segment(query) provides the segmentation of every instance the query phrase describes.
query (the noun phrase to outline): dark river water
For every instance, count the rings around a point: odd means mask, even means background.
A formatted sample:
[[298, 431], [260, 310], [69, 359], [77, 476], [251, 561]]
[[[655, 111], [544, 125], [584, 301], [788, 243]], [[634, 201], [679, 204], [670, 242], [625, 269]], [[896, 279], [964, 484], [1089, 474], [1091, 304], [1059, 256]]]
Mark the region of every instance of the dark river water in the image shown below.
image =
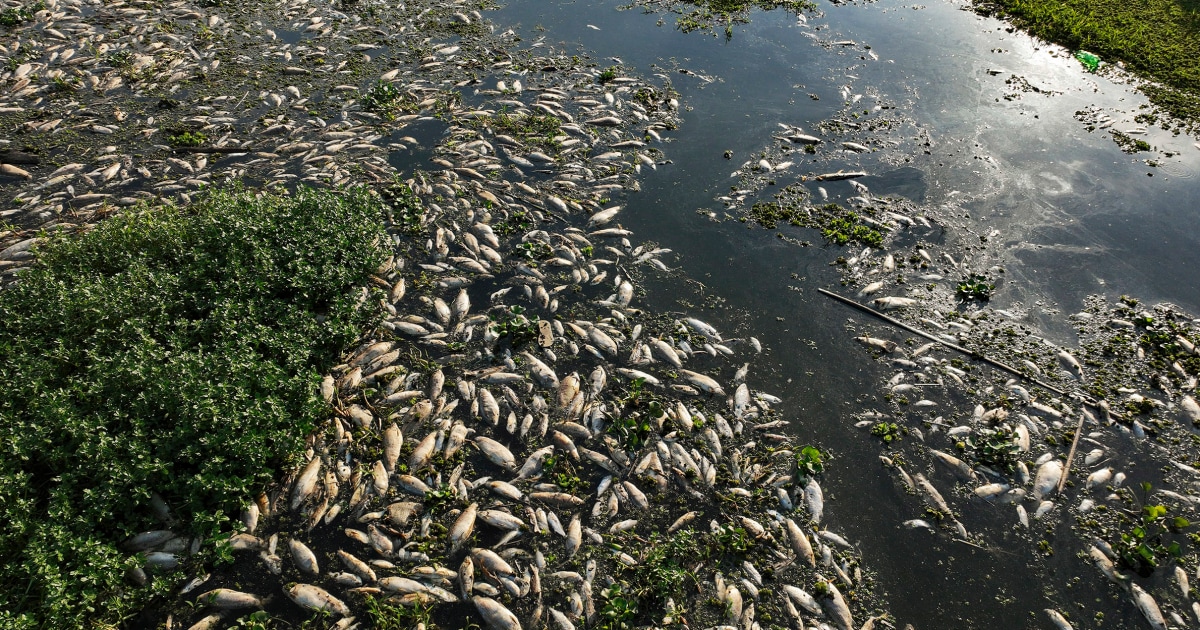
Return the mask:
[[[618, 9], [614, 3], [513, 0], [493, 17], [500, 29], [512, 27], [526, 39], [592, 57], [602, 68], [619, 62], [632, 73], [668, 75], [685, 108], [683, 125], [662, 148], [670, 162], [643, 176], [642, 191], [629, 196], [623, 220], [640, 238], [674, 250], [673, 264], [692, 280], [683, 290], [673, 277], [650, 287], [654, 307], [682, 311], [681, 301], [719, 304], [708, 315], [719, 328], [761, 338], [768, 349], [751, 372], [755, 386], [779, 395], [795, 432], [834, 455], [826, 474], [829, 523], [856, 544], [899, 628], [1051, 628], [1043, 608], [1069, 611], [1077, 627], [1146, 627], [1138, 613], [1065, 545], [1048, 558], [1036, 551], [1037, 538], [1054, 543], [1059, 525], [1036, 525], [1032, 533], [1019, 532], [1008, 506], [974, 506], [966, 521], [983, 528], [988, 551], [900, 525], [923, 514], [878, 461], [879, 449], [853, 419], [889, 374], [851, 341], [857, 331], [878, 324], [816, 293], [816, 287], [837, 288], [838, 275], [830, 263], [845, 251], [821, 246], [819, 234], [795, 235], [818, 244], [804, 248], [730, 218], [715, 197], [729, 193], [734, 168], [772, 144], [780, 122], [810, 130], [832, 116], [881, 106], [900, 122], [887, 132], [859, 134], [846, 140], [876, 142], [883, 150], [867, 154], [825, 155], [818, 166], [798, 161], [797, 172], [863, 168], [873, 194], [895, 194], [943, 211], [951, 240], [989, 239], [978, 255], [1005, 271], [991, 306], [1021, 312], [1049, 338], [1064, 345], [1076, 342], [1065, 317], [1079, 310], [1086, 294], [1134, 295], [1146, 302], [1170, 301], [1193, 313], [1200, 310], [1200, 251], [1194, 215], [1199, 194], [1195, 140], [1152, 129], [1142, 137], [1158, 151], [1124, 154], [1105, 130], [1089, 131], [1076, 112], [1105, 112], [1116, 120], [1112, 128], [1130, 130], [1144, 98], [1128, 85], [1086, 73], [1068, 52], [1008, 30], [1004, 24], [943, 2], [916, 5], [893, 1], [837, 6], [826, 4], [804, 24], [783, 11], [753, 13], [751, 24], [735, 26], [731, 36], [679, 32], [673, 14]], [[855, 195], [846, 181], [824, 184], [832, 199]], [[842, 89], [862, 99], [847, 106]]]

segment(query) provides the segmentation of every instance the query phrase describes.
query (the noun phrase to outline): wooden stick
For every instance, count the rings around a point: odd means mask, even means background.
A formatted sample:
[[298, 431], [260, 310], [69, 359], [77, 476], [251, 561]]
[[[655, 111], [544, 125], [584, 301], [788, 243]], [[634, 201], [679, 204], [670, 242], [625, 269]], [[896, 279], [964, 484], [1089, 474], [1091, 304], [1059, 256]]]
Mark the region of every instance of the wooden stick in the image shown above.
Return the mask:
[[1067, 480], [1082, 430], [1086, 416], [1081, 412], [1079, 421], [1076, 428], [1072, 443], [1067, 458], [1062, 475], [1056, 489], [1057, 492], [1061, 492]]
[[[985, 356], [975, 351], [944, 340], [882, 313], [876, 310], [845, 297], [818, 287], [819, 292], [860, 310], [875, 316], [893, 325], [923, 337], [1019, 377], [1063, 397], [1072, 397], [1067, 392], [1046, 383], [1034, 377], [1029, 376], [1013, 367]], [[1081, 401], [1095, 408], [1097, 404], [1081, 396]]]

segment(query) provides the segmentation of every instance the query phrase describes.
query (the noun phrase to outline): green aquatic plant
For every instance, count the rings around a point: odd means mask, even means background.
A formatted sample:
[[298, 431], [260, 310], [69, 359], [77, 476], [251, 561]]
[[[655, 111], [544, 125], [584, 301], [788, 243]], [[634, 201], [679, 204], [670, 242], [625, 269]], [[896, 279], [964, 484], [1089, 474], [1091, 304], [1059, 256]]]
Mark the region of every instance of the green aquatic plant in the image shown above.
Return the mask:
[[200, 132], [186, 130], [167, 136], [168, 144], [175, 147], [195, 147], [202, 146], [208, 139], [206, 135]]
[[615, 583], [601, 592], [601, 596], [604, 601], [604, 606], [600, 609], [596, 627], [601, 630], [632, 630], [635, 626], [634, 621], [637, 615], [637, 600], [625, 595], [621, 585]]
[[403, 93], [391, 83], [380, 80], [371, 86], [360, 98], [360, 102], [364, 110], [376, 113], [386, 120], [394, 120], [398, 111], [402, 109], [401, 105]]
[[525, 309], [518, 305], [513, 305], [497, 314], [488, 314], [491, 321], [489, 327], [500, 339], [506, 339], [511, 346], [515, 348], [528, 342], [537, 337], [537, 318], [531, 320], [524, 315]]
[[15, 27], [25, 22], [32, 21], [36, 12], [46, 9], [45, 3], [41, 0], [28, 6], [13, 7], [0, 11], [0, 26], [10, 27]]
[[871, 435], [881, 438], [885, 444], [889, 444], [893, 442], [901, 439], [901, 430], [897, 424], [893, 423], [880, 422], [874, 425], [871, 429]]
[[852, 242], [857, 242], [871, 247], [880, 248], [883, 242], [883, 234], [876, 229], [865, 224], [855, 212], [847, 212], [842, 216], [832, 218], [821, 231], [822, 235], [828, 243], [839, 245], [846, 245]]
[[822, 473], [824, 468], [823, 462], [825, 456], [817, 448], [807, 444], [795, 453], [794, 458], [798, 473], [803, 476], [813, 476]]
[[597, 81], [601, 84], [605, 84], [615, 80], [618, 76], [618, 72], [619, 68], [616, 66], [612, 66], [602, 71], [597, 77]]
[[0, 538], [0, 628], [113, 626], [171, 580], [155, 580], [149, 590], [128, 587], [123, 575], [141, 563], [118, 545], [133, 533], [162, 527], [150, 505], [164, 502], [181, 522], [179, 533], [208, 538], [228, 529], [229, 516], [303, 450], [304, 436], [329, 413], [316, 391], [320, 376], [378, 315], [372, 300], [360, 303], [360, 289], [384, 258], [380, 199], [362, 187], [334, 193], [302, 188], [290, 195], [231, 190], [206, 192], [190, 207], [133, 208], [81, 235], [50, 236], [37, 249], [37, 262], [0, 295], [0, 382], [6, 394], [0, 402], [0, 515], [6, 524]]
[[998, 467], [1010, 471], [1014, 469], [1020, 449], [1016, 434], [1009, 428], [1004, 426], [993, 429], [981, 429], [961, 442], [964, 448], [975, 462]]
[[[1117, 555], [1119, 564], [1147, 578], [1164, 559], [1181, 557], [1184, 553], [1181, 541], [1186, 542], [1187, 537], [1177, 535], [1184, 534], [1193, 524], [1181, 515], [1170, 516], [1167, 506], [1146, 504], [1138, 517], [1122, 517], [1127, 529], [1121, 532], [1119, 537], [1112, 546]], [[1140, 486], [1147, 497], [1153, 487], [1149, 482], [1145, 482]]]
[[957, 284], [956, 291], [959, 298], [965, 300], [974, 300], [985, 301], [989, 300], [995, 289], [995, 284], [989, 281], [988, 277], [978, 274], [972, 274]]

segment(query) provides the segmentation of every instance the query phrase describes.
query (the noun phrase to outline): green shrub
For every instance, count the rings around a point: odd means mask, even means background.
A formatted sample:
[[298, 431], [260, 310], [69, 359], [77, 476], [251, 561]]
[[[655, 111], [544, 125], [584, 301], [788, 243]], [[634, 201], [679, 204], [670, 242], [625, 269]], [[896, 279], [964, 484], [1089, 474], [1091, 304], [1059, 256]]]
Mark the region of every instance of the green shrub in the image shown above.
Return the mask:
[[149, 509], [152, 492], [162, 496], [185, 525], [176, 532], [209, 537], [283, 466], [303, 450], [304, 437], [327, 410], [316, 393], [319, 376], [375, 316], [373, 309], [360, 307], [358, 289], [383, 260], [382, 202], [362, 188], [340, 193], [302, 189], [291, 196], [238, 190], [208, 193], [189, 208], [152, 208], [110, 219], [85, 235], [51, 237], [39, 249], [39, 260], [0, 299], [0, 489], [0, 627], [85, 627], [115, 622], [137, 608], [149, 592], [123, 586], [122, 572], [139, 564], [117, 548], [120, 541], [139, 531], [161, 528]]

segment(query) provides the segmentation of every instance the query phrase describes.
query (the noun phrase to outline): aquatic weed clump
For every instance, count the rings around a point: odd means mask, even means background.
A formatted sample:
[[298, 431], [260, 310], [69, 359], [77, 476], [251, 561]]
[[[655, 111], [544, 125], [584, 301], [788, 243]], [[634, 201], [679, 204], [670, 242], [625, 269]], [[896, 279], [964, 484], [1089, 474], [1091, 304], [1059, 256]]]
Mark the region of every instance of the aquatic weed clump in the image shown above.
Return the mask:
[[68, 627], [116, 623], [133, 610], [148, 593], [131, 589], [122, 576], [142, 563], [119, 549], [119, 543], [138, 531], [167, 528], [154, 519], [157, 496], [199, 537], [211, 536], [245, 498], [261, 488], [290, 457], [303, 450], [303, 439], [326, 411], [316, 387], [320, 375], [372, 319], [372, 309], [361, 307], [359, 288], [383, 260], [382, 203], [363, 188], [338, 193], [301, 189], [293, 194], [257, 194], [241, 190], [211, 192], [192, 206], [147, 208], [110, 219], [86, 234], [51, 237], [39, 247], [39, 261], [21, 275], [18, 284], [0, 292], [0, 382], [6, 394], [0, 404], [0, 514], [7, 525], [0, 536], [0, 627]]

